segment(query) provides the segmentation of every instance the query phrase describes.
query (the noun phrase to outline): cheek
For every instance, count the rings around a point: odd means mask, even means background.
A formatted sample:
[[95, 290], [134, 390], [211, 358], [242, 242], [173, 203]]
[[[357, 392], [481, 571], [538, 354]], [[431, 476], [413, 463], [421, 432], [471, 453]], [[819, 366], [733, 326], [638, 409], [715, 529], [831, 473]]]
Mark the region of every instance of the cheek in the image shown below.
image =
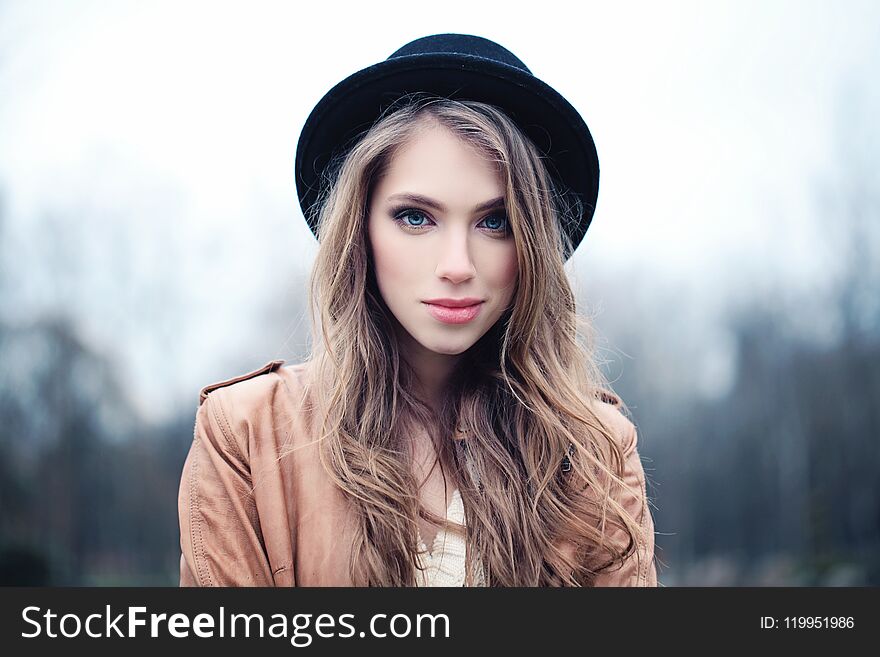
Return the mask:
[[492, 271], [492, 283], [495, 288], [499, 290], [503, 290], [509, 297], [512, 296], [517, 281], [518, 269], [515, 247], [511, 246], [500, 258], [495, 259], [495, 266]]
[[387, 230], [387, 227], [371, 225], [369, 235], [374, 267], [378, 284], [383, 294], [392, 293], [413, 276], [413, 258], [407, 256], [406, 245], [391, 231]]

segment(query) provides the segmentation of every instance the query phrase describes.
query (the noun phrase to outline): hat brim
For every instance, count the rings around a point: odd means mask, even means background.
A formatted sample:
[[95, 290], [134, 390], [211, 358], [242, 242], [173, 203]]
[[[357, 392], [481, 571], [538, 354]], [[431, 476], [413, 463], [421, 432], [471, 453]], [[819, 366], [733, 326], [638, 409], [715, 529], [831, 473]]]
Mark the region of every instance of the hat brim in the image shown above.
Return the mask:
[[350, 146], [355, 138], [370, 128], [383, 111], [404, 95], [420, 92], [452, 98], [483, 101], [500, 108], [525, 132], [543, 154], [551, 176], [567, 190], [579, 195], [583, 215], [564, 228], [570, 237], [573, 250], [580, 243], [592, 219], [598, 194], [599, 168], [597, 152], [590, 132], [582, 117], [564, 97], [541, 80], [513, 66], [468, 54], [410, 54], [386, 60], [352, 74], [334, 86], [316, 105], [305, 122], [297, 147], [295, 167], [295, 176], [300, 205], [312, 231], [316, 233], [317, 212], [315, 207], [320, 191], [321, 177], [333, 157]]

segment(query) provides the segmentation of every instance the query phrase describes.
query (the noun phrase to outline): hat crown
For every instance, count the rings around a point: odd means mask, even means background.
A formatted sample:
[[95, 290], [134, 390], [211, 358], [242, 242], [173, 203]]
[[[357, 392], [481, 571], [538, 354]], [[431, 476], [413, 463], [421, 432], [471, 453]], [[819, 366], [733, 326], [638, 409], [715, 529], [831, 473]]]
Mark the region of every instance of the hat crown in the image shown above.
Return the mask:
[[473, 35], [453, 33], [444, 33], [419, 38], [404, 45], [389, 56], [388, 60], [396, 59], [402, 57], [421, 55], [467, 55], [489, 60], [517, 68], [531, 75], [530, 69], [517, 57], [511, 52], [499, 44], [486, 38]]

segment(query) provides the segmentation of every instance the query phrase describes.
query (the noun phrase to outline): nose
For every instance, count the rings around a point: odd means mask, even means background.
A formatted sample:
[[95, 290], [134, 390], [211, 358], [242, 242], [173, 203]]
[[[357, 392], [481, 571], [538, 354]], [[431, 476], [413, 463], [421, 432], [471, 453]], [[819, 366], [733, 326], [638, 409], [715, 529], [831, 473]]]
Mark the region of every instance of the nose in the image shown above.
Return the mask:
[[438, 277], [445, 278], [454, 283], [461, 283], [475, 276], [477, 272], [469, 252], [469, 246], [466, 234], [459, 234], [455, 231], [441, 244], [435, 272]]

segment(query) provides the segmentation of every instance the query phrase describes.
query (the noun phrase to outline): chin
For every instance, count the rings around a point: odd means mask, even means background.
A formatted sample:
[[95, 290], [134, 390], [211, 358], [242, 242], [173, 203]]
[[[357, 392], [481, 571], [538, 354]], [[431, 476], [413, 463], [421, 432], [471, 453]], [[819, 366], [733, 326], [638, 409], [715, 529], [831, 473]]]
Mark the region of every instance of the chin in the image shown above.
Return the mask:
[[425, 348], [437, 354], [450, 355], [459, 355], [465, 352], [473, 345], [472, 341], [447, 342], [439, 341], [437, 342], [424, 342], [422, 343]]
[[434, 350], [438, 353], [445, 355], [459, 355], [465, 352], [469, 349], [471, 345], [467, 345], [459, 348], [442, 349]]

